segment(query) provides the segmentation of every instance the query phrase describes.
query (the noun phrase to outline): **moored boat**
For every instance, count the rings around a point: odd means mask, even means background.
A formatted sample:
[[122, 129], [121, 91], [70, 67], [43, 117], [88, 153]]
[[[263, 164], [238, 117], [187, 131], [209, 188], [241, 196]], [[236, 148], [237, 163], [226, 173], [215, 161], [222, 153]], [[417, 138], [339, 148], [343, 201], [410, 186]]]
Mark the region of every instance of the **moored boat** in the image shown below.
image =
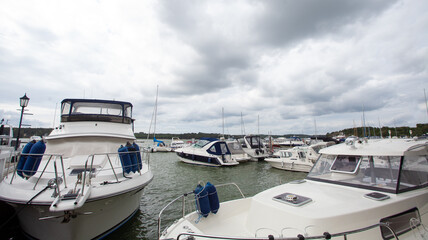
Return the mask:
[[215, 214], [208, 213], [205, 217], [197, 211], [186, 214], [164, 230], [159, 226], [159, 239], [185, 239], [189, 237], [195, 239], [337, 239], [428, 239], [428, 140], [384, 139], [375, 141], [353, 141], [325, 148], [320, 151], [321, 155], [305, 180], [298, 180], [271, 188], [253, 196], [221, 203]]
[[270, 155], [270, 154], [267, 148], [266, 148], [261, 140], [260, 136], [254, 135], [247, 135], [243, 137], [245, 138], [239, 139], [241, 143], [243, 150], [251, 157], [251, 161], [257, 161], [262, 160]]
[[226, 142], [231, 153], [232, 159], [240, 163], [242, 162], [246, 162], [251, 160], [251, 158], [243, 149], [241, 145], [238, 140], [227, 140]]
[[308, 159], [306, 155], [307, 149], [309, 147], [295, 147], [290, 149], [280, 150], [276, 153], [279, 157], [273, 157], [265, 158], [264, 160], [269, 163], [272, 167], [283, 170], [296, 171], [305, 172], [309, 172], [313, 165], [313, 162]]
[[171, 151], [175, 151], [173, 150], [184, 147], [185, 145], [184, 141], [180, 139], [177, 137], [172, 137], [172, 139], [170, 145]]
[[236, 160], [232, 158], [231, 153], [225, 141], [214, 138], [201, 138], [195, 143], [190, 146], [185, 147], [177, 149], [175, 151], [179, 159], [183, 162], [191, 164], [220, 167], [218, 166], [231, 166], [240, 164]]
[[153, 177], [149, 167], [148, 159], [141, 155], [138, 145], [134, 143], [135, 137], [133, 131], [132, 104], [128, 102], [88, 99], [63, 99], [61, 106], [61, 123], [42, 141], [28, 143], [23, 150], [15, 171], [7, 176], [0, 184], [0, 199], [14, 207], [22, 229], [28, 237], [40, 239], [89, 239], [103, 237], [131, 218], [138, 211], [143, 190], [151, 181]]

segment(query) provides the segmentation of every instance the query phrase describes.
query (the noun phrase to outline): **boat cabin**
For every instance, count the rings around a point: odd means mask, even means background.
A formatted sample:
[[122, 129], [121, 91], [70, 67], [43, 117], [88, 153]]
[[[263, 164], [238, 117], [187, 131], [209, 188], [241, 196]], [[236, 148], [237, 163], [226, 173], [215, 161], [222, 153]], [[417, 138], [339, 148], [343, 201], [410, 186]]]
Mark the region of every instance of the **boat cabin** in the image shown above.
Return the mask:
[[61, 104], [61, 122], [89, 121], [113, 122], [129, 124], [133, 122], [132, 115], [132, 104], [128, 102], [114, 101], [103, 100], [89, 99], [64, 99]]
[[370, 140], [366, 142], [356, 143], [345, 143], [320, 150], [321, 154], [318, 160], [307, 177], [308, 179], [342, 185], [396, 194], [416, 189], [423, 188], [428, 186], [428, 172], [427, 145], [426, 141], [419, 141], [419, 143], [412, 139], [391, 141], [390, 139], [382, 140]]

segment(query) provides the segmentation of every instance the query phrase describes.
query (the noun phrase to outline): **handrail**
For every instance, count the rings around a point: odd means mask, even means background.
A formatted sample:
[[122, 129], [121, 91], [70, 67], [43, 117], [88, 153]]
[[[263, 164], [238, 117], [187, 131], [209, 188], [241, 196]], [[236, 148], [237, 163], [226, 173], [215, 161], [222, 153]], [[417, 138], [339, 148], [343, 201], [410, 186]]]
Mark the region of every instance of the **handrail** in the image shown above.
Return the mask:
[[[186, 216], [185, 215], [185, 203], [187, 195], [194, 193], [193, 191], [191, 192], [185, 193], [177, 197], [166, 205], [166, 206], [162, 208], [158, 216], [158, 239], [160, 239], [161, 235], [161, 216], [164, 210], [169, 207], [172, 203], [176, 202], [178, 199], [182, 198], [183, 202], [182, 207], [182, 217]], [[218, 187], [216, 188], [226, 186], [233, 185], [237, 188], [243, 199], [245, 196], [237, 184], [232, 182], [232, 183], [219, 184], [215, 186]]]
[[[348, 235], [366, 231], [380, 226], [386, 226], [386, 225], [382, 223], [378, 223], [369, 226], [353, 230], [337, 233], [331, 234], [326, 231], [323, 235], [311, 236], [304, 236], [300, 234], [295, 237], [281, 237], [283, 236], [273, 238], [272, 235], [267, 236], [263, 238], [257, 237], [235, 237], [225, 236], [213, 235], [201, 234], [185, 232], [181, 233], [177, 236], [176, 240], [179, 240], [181, 236], [186, 236], [201, 237], [213, 239], [218, 239], [241, 240], [268, 240], [272, 239], [279, 240], [299, 240], [303, 239], [307, 240], [326, 239], [330, 239], [333, 237], [342, 237], [346, 240]], [[393, 233], [394, 238], [398, 240], [398, 238], [396, 234], [391, 228], [387, 226], [387, 228]]]
[[[37, 179], [33, 188], [34, 189], [36, 188], [39, 182], [45, 173], [48, 166], [53, 161], [55, 165], [59, 157], [62, 173], [59, 177], [63, 177], [64, 186], [67, 188], [66, 174], [65, 172], [63, 154], [32, 154], [28, 153], [24, 154], [20, 152], [17, 156], [17, 160], [21, 155], [28, 156], [41, 156], [46, 162], [39, 176], [33, 176], [38, 178]], [[108, 160], [110, 167], [117, 182], [120, 182], [112, 162], [110, 155], [115, 155], [119, 156], [119, 153], [115, 152], [110, 153], [105, 153], [89, 154], [85, 162], [84, 172], [84, 179], [88, 171], [92, 171], [95, 156], [102, 155], [106, 156]], [[141, 155], [142, 164], [141, 167], [145, 165], [149, 166], [149, 159], [144, 157], [144, 155]], [[14, 170], [10, 182], [12, 184], [17, 172], [17, 164], [15, 164]], [[131, 151], [128, 153], [135, 153], [140, 154], [145, 151]], [[54, 172], [57, 177], [59, 168], [58, 170], [55, 166]], [[89, 175], [88, 182], [90, 183], [92, 176], [93, 175]], [[104, 165], [100, 170], [100, 171], [104, 169]], [[140, 169], [138, 170], [141, 175]]]

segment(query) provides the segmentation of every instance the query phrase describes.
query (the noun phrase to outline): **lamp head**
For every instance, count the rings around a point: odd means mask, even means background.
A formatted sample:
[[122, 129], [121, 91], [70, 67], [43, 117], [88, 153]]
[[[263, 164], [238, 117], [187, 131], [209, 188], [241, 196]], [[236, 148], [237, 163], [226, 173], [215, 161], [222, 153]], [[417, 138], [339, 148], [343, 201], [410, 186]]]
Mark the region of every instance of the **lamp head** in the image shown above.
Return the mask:
[[20, 106], [23, 107], [27, 107], [29, 102], [29, 98], [26, 96], [26, 92], [24, 96], [20, 98]]

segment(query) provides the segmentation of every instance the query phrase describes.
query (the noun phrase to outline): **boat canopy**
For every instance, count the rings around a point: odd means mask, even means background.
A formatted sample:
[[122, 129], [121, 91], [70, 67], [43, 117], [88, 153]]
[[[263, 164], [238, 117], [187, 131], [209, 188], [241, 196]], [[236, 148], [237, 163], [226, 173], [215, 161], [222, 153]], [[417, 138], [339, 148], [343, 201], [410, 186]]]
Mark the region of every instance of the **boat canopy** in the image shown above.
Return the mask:
[[93, 99], [64, 99], [61, 104], [61, 122], [89, 121], [113, 122], [129, 124], [133, 122], [132, 115], [132, 104], [128, 102], [116, 101], [101, 100]]
[[394, 193], [399, 193], [426, 187], [428, 186], [428, 141], [400, 140], [394, 140], [387, 139], [381, 140], [348, 144], [344, 143], [320, 150], [321, 154], [318, 160], [306, 178], [312, 180], [373, 190]]
[[226, 143], [227, 142], [221, 141], [217, 141], [219, 142], [215, 142], [210, 148], [208, 148], [207, 152], [211, 154], [218, 155], [222, 155], [231, 154], [231, 153]]

